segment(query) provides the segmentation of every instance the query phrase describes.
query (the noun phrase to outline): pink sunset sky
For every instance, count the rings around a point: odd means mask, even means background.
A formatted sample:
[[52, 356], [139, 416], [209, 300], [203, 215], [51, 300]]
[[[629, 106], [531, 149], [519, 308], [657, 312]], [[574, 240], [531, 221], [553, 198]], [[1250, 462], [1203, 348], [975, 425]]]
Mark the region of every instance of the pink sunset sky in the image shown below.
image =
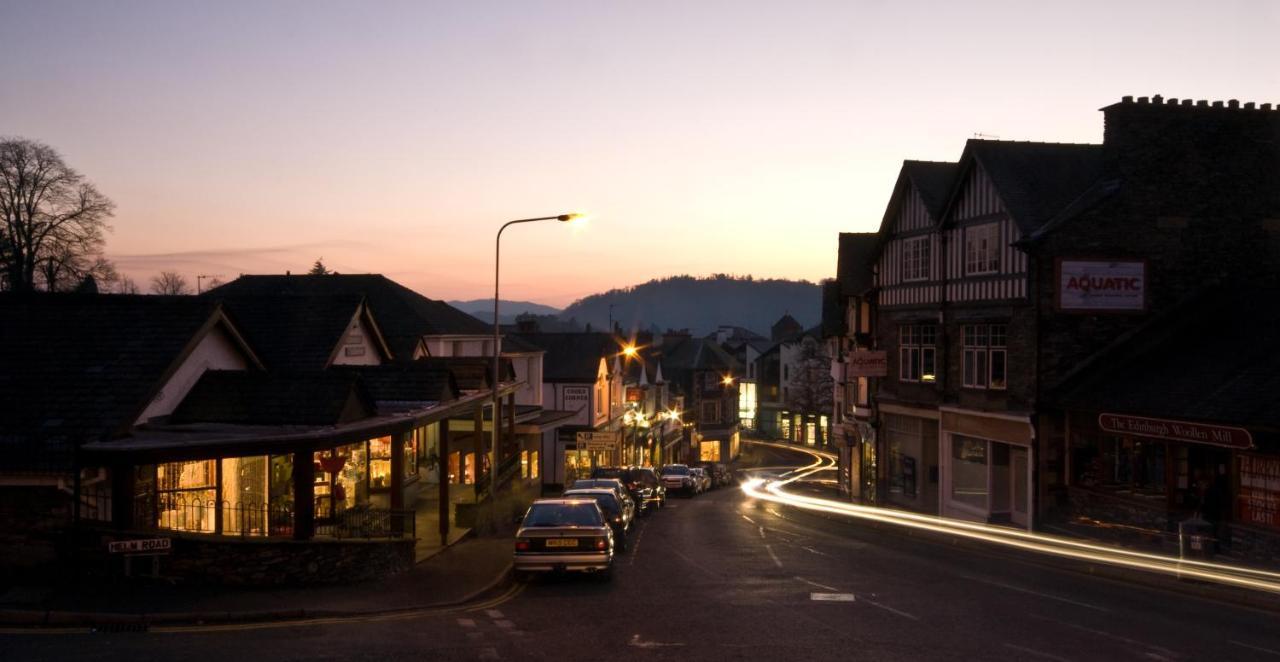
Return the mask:
[[493, 233], [507, 219], [584, 210], [593, 218], [581, 232], [551, 224], [512, 228], [504, 238], [503, 297], [561, 305], [588, 294], [669, 274], [720, 272], [817, 280], [834, 274], [837, 232], [875, 230], [902, 159], [953, 160], [974, 133], [1019, 140], [1099, 142], [1103, 125], [1097, 109], [1127, 94], [1280, 102], [1280, 3], [1215, 1], [931, 2], [368, 2], [0, 2], [0, 133], [48, 142], [118, 204], [107, 253], [141, 285], [162, 268], [194, 275], [302, 272], [318, 257], [338, 272], [382, 272], [434, 298], [480, 298], [492, 293]]

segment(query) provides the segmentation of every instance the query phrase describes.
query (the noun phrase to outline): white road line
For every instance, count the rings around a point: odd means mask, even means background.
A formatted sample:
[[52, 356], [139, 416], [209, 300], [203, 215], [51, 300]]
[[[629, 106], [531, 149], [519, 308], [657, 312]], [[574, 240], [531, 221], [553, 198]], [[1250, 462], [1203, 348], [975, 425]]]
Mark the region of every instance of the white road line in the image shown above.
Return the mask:
[[514, 629], [514, 623], [509, 620], [496, 620], [494, 622], [497, 627], [504, 629]]
[[474, 627], [477, 625], [473, 619], [465, 618], [458, 618], [457, 621], [458, 625], [465, 627]]
[[761, 539], [765, 539], [766, 536], [764, 527], [758, 527], [759, 533]]
[[504, 617], [501, 611], [494, 609], [486, 610], [486, 614], [489, 618], [494, 619], [501, 619]]
[[1251, 650], [1269, 654], [1275, 656], [1280, 657], [1280, 651], [1252, 645], [1235, 640], [1228, 640], [1227, 643]]
[[1003, 643], [1004, 647], [1039, 658], [1044, 659], [1051, 660], [1055, 662], [1070, 662], [1065, 658], [1061, 657], [1033, 649], [1009, 643]]
[[816, 549], [812, 547], [806, 546], [801, 546], [801, 548], [807, 551], [816, 555], [825, 556], [829, 555]]
[[777, 517], [782, 519], [786, 519], [781, 513], [776, 510], [772, 508], [766, 508], [767, 511]]
[[962, 578], [973, 581], [1003, 588], [1014, 591], [1032, 595], [1102, 612], [1110, 612], [1111, 610], [1107, 608], [1066, 598], [992, 580], [970, 576], [962, 576]]
[[913, 620], [920, 621], [919, 617], [914, 615], [894, 608], [868, 599], [864, 597], [861, 602], [871, 605], [897, 615]]
[[1136, 646], [1160, 653], [1169, 657], [1179, 657], [1179, 654], [1169, 649], [1118, 635], [1108, 632], [1087, 627], [1048, 617], [1033, 614], [1029, 614], [1032, 618], [1052, 622], [1070, 628], [1078, 630], [1131, 645]]
[[756, 522], [746, 515], [742, 513], [741, 517], [748, 522], [752, 524], [756, 524]]
[[798, 576], [793, 578], [801, 582], [808, 584], [813, 587], [820, 588], [831, 591], [838, 591], [838, 588], [815, 582], [806, 579]]
[[768, 553], [777, 567], [782, 569], [783, 565], [782, 563], [774, 551], [771, 545], [767, 544], [766, 543], [765, 547]]
[[810, 593], [810, 600], [820, 602], [855, 602], [856, 598], [854, 594], [850, 593]]
[[668, 643], [652, 641], [642, 641], [639, 634], [635, 634], [627, 644], [633, 647], [644, 648], [677, 647], [683, 646], [683, 643]]
[[644, 530], [647, 528], [647, 524], [639, 528], [638, 534], [637, 532], [635, 542], [630, 546], [629, 553], [630, 557], [628, 560], [628, 566], [633, 566], [637, 556], [639, 547]]

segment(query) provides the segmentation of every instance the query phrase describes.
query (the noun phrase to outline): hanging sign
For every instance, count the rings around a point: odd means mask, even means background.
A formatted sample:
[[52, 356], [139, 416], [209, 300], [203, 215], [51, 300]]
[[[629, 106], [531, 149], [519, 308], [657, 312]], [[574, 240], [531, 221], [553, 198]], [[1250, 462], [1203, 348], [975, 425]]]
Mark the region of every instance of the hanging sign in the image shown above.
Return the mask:
[[619, 436], [619, 432], [578, 432], [576, 435], [577, 449], [595, 452], [599, 451], [603, 452], [616, 450], [618, 446]]
[[886, 351], [871, 351], [861, 350], [850, 353], [846, 359], [846, 377], [884, 377], [888, 375], [888, 360]]

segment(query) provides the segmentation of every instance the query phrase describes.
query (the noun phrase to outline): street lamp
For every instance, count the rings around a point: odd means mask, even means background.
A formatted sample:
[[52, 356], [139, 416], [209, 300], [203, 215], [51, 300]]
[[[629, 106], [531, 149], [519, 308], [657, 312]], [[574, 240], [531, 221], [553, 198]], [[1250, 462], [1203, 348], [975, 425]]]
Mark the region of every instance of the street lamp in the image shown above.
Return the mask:
[[541, 221], [571, 222], [584, 217], [581, 213], [570, 213], [558, 215], [513, 220], [501, 225], [495, 240], [495, 284], [493, 330], [494, 339], [493, 350], [492, 412], [493, 416], [492, 429], [492, 442], [489, 456], [490, 470], [489, 490], [491, 501], [496, 504], [497, 492], [497, 477], [500, 422], [499, 418], [500, 346], [499, 293], [500, 242], [503, 231], [511, 225]]

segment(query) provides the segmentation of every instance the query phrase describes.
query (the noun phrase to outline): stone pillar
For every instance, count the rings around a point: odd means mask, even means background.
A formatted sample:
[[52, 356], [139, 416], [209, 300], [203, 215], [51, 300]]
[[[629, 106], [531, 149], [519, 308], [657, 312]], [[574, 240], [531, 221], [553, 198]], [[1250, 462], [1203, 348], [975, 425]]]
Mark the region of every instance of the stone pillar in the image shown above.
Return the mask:
[[450, 479], [448, 471], [449, 445], [449, 420], [445, 419], [438, 422], [439, 429], [438, 438], [438, 453], [440, 465], [438, 470], [439, 480], [439, 501], [438, 505], [439, 513], [439, 531], [442, 546], [448, 544], [450, 500]]
[[315, 473], [313, 452], [309, 450], [295, 452], [292, 456], [293, 472], [294, 517], [294, 540], [310, 540], [314, 535], [315, 528], [314, 517], [314, 485]]

